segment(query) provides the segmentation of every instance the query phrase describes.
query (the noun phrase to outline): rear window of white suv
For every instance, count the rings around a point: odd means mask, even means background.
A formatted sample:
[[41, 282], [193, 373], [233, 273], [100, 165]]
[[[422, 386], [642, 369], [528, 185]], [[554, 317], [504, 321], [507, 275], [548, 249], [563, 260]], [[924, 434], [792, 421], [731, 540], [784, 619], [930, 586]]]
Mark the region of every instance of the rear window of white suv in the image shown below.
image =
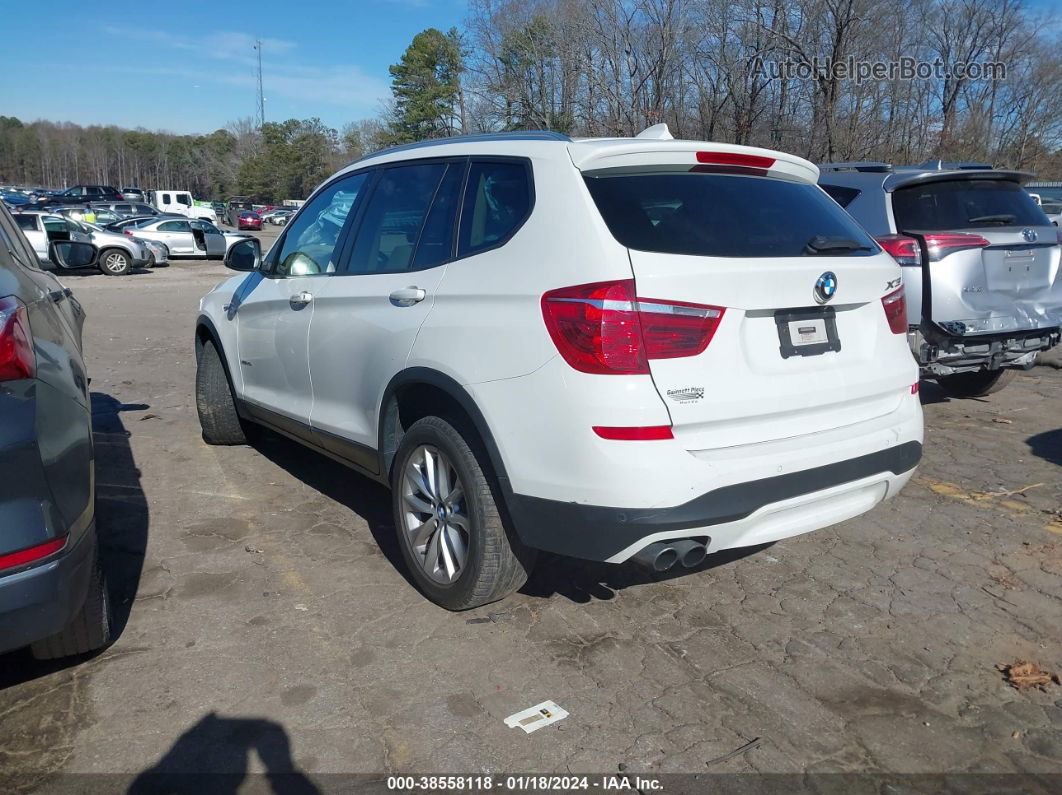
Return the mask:
[[615, 239], [629, 248], [650, 252], [720, 257], [792, 257], [832, 253], [847, 256], [871, 256], [880, 250], [872, 238], [817, 186], [764, 177], [715, 174], [672, 172], [585, 176], [585, 180], [599, 210]]

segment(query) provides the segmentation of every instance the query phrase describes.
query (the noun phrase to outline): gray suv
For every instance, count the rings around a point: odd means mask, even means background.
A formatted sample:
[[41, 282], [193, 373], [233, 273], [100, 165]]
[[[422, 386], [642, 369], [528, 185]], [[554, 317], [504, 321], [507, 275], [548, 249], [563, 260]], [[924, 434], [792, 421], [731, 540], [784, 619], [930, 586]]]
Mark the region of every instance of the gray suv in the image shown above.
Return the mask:
[[[42, 659], [84, 653], [107, 645], [111, 632], [107, 590], [97, 553], [94, 488], [94, 454], [88, 380], [80, 344], [84, 313], [71, 291], [45, 269], [5, 208], [0, 206], [0, 653], [30, 645], [33, 655]], [[87, 242], [51, 241], [47, 266], [78, 267], [91, 264], [97, 257], [96, 247]]]
[[1022, 187], [1032, 176], [1022, 172], [992, 169], [988, 164], [931, 162], [913, 166], [893, 166], [882, 162], [832, 163], [820, 165], [820, 186], [865, 227], [902, 267], [909, 312], [909, 343], [923, 375], [934, 378], [950, 397], [983, 396], [1003, 388], [1018, 368], [1031, 366], [1038, 354], [1058, 344], [1062, 317], [1059, 232]]

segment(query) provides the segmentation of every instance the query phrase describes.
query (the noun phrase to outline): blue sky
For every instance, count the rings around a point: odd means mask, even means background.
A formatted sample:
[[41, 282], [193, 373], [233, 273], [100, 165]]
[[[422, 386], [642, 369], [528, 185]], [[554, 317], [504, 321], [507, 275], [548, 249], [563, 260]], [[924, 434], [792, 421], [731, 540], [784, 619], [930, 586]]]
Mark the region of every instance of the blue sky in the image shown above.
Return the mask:
[[2, 7], [6, 79], [0, 81], [0, 113], [29, 121], [39, 118], [83, 124], [106, 123], [184, 133], [211, 132], [234, 119], [255, 114], [255, 37], [263, 39], [263, 68], [267, 121], [317, 116], [332, 127], [378, 114], [381, 100], [390, 96], [388, 66], [397, 61], [416, 33], [428, 27], [460, 26], [468, 10], [464, 0], [254, 0], [229, 2], [110, 0], [104, 3], [67, 2], [52, 4], [5, 2]]

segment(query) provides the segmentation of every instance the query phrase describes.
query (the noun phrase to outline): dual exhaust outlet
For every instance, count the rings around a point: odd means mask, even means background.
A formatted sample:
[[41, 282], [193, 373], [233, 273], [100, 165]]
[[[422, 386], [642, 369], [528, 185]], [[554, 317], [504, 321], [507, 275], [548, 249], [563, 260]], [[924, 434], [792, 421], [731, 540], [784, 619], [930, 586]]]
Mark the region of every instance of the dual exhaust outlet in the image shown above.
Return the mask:
[[678, 563], [686, 568], [692, 568], [701, 564], [707, 556], [707, 544], [690, 539], [680, 539], [682, 540], [653, 542], [632, 556], [631, 560], [655, 572], [666, 572]]

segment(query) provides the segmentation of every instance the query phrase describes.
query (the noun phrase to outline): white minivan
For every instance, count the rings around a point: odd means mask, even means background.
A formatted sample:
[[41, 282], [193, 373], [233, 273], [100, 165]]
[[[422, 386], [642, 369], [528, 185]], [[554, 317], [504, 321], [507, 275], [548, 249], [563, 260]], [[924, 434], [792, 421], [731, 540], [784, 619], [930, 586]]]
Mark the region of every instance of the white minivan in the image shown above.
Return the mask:
[[197, 218], [206, 220], [213, 224], [218, 222], [217, 216], [212, 208], [196, 205], [190, 192], [178, 190], [157, 190], [148, 192], [148, 201], [161, 212], [182, 215], [191, 218]]
[[923, 428], [916, 365], [909, 354], [902, 269], [862, 228], [817, 186], [814, 164], [783, 152], [672, 138], [655, 128], [635, 139], [572, 139], [556, 133], [510, 133], [437, 140], [376, 153], [351, 165], [317, 188], [264, 258], [255, 239], [233, 244], [225, 264], [242, 272], [203, 297], [197, 327], [197, 406], [206, 442], [242, 444], [264, 425], [390, 486], [399, 545], [416, 582], [428, 597], [449, 609], [465, 609], [501, 598], [523, 584], [539, 550], [614, 564], [633, 559], [657, 571], [700, 564], [708, 553], [776, 541], [855, 517], [900, 492], [921, 457]]

